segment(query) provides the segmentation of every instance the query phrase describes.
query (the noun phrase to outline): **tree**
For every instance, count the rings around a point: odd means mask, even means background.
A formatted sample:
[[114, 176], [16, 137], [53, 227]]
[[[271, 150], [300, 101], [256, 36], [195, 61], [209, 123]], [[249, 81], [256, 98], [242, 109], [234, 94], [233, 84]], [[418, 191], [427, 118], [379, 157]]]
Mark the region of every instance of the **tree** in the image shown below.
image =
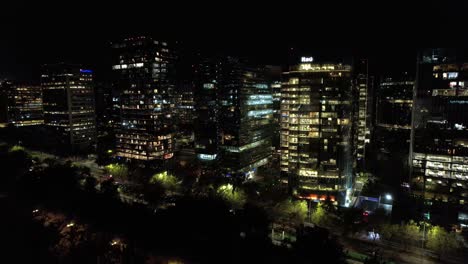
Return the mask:
[[328, 213], [325, 208], [327, 208], [322, 203], [318, 203], [315, 209], [312, 213], [311, 218], [311, 222], [319, 226], [329, 225], [330, 219], [328, 215]]
[[23, 151], [23, 152], [25, 151], [24, 147], [17, 145], [15, 145], [11, 147], [9, 151], [10, 152]]
[[101, 190], [103, 194], [110, 198], [113, 198], [117, 196], [118, 192], [117, 187], [114, 182], [113, 178], [109, 178], [111, 179], [106, 180], [101, 183]]
[[276, 205], [273, 209], [272, 213], [274, 219], [285, 220], [289, 221], [297, 225], [301, 224], [305, 221], [307, 214], [307, 205], [306, 201], [300, 200], [294, 201], [289, 199], [281, 202]]
[[427, 247], [432, 250], [436, 252], [439, 256], [439, 258], [442, 256], [453, 252], [460, 248], [460, 243], [456, 238], [455, 234], [449, 233], [443, 228], [439, 226], [433, 226], [429, 231], [427, 235]]
[[8, 150], [5, 149], [0, 155], [0, 166], [2, 169], [2, 177], [0, 177], [0, 190], [5, 190], [13, 188], [15, 182], [23, 177], [27, 173], [32, 164], [31, 157], [20, 147], [13, 147]]
[[107, 173], [118, 179], [124, 179], [128, 177], [128, 167], [126, 166], [127, 165], [114, 163], [115, 164], [110, 164], [106, 166], [105, 167]]
[[220, 186], [217, 191], [217, 195], [218, 195], [229, 204], [230, 204], [233, 209], [241, 209], [247, 201], [245, 193], [241, 190], [239, 189], [235, 190], [232, 184], [226, 184], [224, 185]]
[[167, 191], [172, 194], [179, 191], [181, 185], [181, 181], [174, 176], [165, 171], [155, 174], [150, 178], [149, 183], [152, 184], [158, 183]]
[[379, 231], [381, 236], [381, 237], [387, 240], [391, 241], [395, 240], [398, 236], [400, 227], [398, 225], [386, 224], [382, 224]]
[[405, 247], [406, 248], [412, 243], [419, 240], [420, 236], [420, 230], [419, 226], [413, 221], [411, 219], [408, 223], [401, 225], [399, 229], [400, 239], [402, 243]]

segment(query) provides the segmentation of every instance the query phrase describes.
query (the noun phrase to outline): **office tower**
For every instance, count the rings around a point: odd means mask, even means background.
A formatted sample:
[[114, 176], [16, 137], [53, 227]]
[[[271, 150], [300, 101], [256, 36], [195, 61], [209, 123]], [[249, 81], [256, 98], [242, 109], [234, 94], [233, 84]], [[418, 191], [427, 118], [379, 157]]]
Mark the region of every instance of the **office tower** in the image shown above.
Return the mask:
[[218, 96], [219, 104], [219, 120], [220, 146], [222, 157], [222, 168], [227, 174], [248, 178], [253, 177], [257, 168], [266, 164], [271, 156], [273, 111], [272, 107], [273, 101], [271, 90], [265, 79], [265, 69], [248, 67], [245, 63], [235, 58], [229, 57], [221, 62], [220, 71]]
[[8, 92], [8, 123], [9, 123], [17, 127], [23, 126], [40, 125], [44, 123], [43, 111], [42, 96], [42, 90], [39, 85], [23, 84], [12, 84]]
[[384, 183], [397, 189], [402, 185], [408, 186], [408, 161], [412, 111], [413, 103], [413, 96], [414, 78], [407, 75], [407, 73], [400, 74], [381, 78], [376, 93], [376, 117], [373, 138], [373, 155], [367, 159], [371, 159], [373, 170], [378, 172], [379, 177]]
[[280, 141], [281, 119], [281, 81], [275, 81], [271, 83], [270, 82], [271, 91], [272, 89], [273, 103], [273, 137], [272, 144], [274, 148], [274, 151], [276, 156], [280, 155]]
[[400, 76], [388, 77], [383, 77], [379, 83], [376, 99], [376, 120], [375, 143], [379, 153], [395, 153], [396, 151], [408, 154], [409, 150], [409, 143], [411, 127], [411, 118], [413, 103], [413, 97], [414, 79], [405, 73]]
[[280, 114], [281, 92], [281, 78], [282, 70], [281, 66], [267, 65], [265, 71], [266, 69], [266, 80], [271, 90], [273, 98], [273, 127], [272, 125], [273, 132], [273, 136], [272, 143], [274, 150], [274, 154], [279, 157], [280, 147]]
[[[458, 60], [451, 54], [450, 50], [440, 49], [433, 49], [422, 52], [418, 57], [418, 65], [415, 92], [411, 137], [411, 151], [410, 159], [412, 179], [411, 186], [414, 193], [422, 196], [431, 202], [439, 200], [454, 206], [459, 213], [458, 217], [467, 224], [468, 184], [468, 131], [467, 127], [468, 121], [467, 113], [468, 109], [468, 64]], [[445, 218], [450, 214], [444, 213]], [[455, 221], [455, 219], [448, 219], [448, 221]]]
[[91, 70], [84, 69], [77, 65], [56, 64], [54, 65], [44, 65], [41, 77], [41, 84], [43, 92], [44, 123], [49, 130], [51, 130], [56, 137], [58, 142], [66, 149], [70, 149], [73, 151], [87, 151], [93, 149], [96, 139], [95, 114], [95, 107], [93, 85], [93, 75]]
[[172, 158], [174, 145], [173, 138], [174, 123], [173, 114], [174, 103], [170, 100], [173, 89], [172, 77], [173, 71], [173, 55], [170, 50], [167, 42], [154, 40], [149, 37], [136, 37], [126, 39], [112, 45], [115, 54], [112, 68], [118, 77], [117, 87], [120, 91], [120, 127], [116, 134], [116, 156], [134, 161], [164, 161]]
[[194, 96], [193, 85], [192, 81], [179, 81], [176, 86], [173, 98], [174, 102], [174, 115], [177, 129], [176, 138], [176, 148], [179, 152], [179, 150], [184, 149], [193, 148], [194, 136], [194, 119], [195, 113], [194, 104]]
[[218, 101], [218, 94], [219, 86], [218, 82], [219, 78], [218, 73], [218, 65], [216, 59], [204, 58], [195, 67], [194, 98], [195, 104], [195, 120], [194, 124], [195, 134], [195, 152], [198, 161], [205, 165], [214, 165], [219, 158], [219, 133], [218, 110], [219, 106]]
[[298, 64], [290, 67], [289, 71], [284, 73], [281, 91], [281, 165], [282, 181], [288, 184], [292, 192], [297, 196], [317, 200], [326, 199], [327, 195], [341, 204], [348, 204], [346, 196], [352, 185], [353, 178], [352, 173], [353, 156], [352, 152], [352, 106], [353, 88], [351, 66], [339, 64], [314, 63], [312, 57], [302, 57]]
[[217, 162], [225, 175], [235, 177], [240, 179], [253, 177], [257, 168], [266, 164], [271, 156], [273, 111], [272, 107], [273, 101], [270, 87], [266, 81], [264, 68], [249, 67], [241, 60], [231, 57], [217, 58], [204, 59], [197, 68], [196, 90], [196, 111], [197, 115], [195, 139], [195, 146], [198, 160], [206, 164]]
[[355, 140], [357, 163], [359, 170], [364, 170], [366, 166], [366, 150], [367, 146], [370, 142], [371, 135], [372, 117], [372, 100], [370, 95], [373, 88], [373, 77], [369, 76], [368, 61], [365, 59], [360, 59], [355, 64], [354, 68], [355, 80], [355, 84], [357, 96], [357, 108], [356, 106], [357, 113], [355, 116], [356, 122], [357, 136]]
[[113, 132], [113, 128], [114, 122], [112, 114], [113, 108], [113, 104], [112, 100], [113, 90], [112, 84], [107, 82], [100, 82], [95, 85], [96, 122], [97, 128], [99, 135], [102, 135]]

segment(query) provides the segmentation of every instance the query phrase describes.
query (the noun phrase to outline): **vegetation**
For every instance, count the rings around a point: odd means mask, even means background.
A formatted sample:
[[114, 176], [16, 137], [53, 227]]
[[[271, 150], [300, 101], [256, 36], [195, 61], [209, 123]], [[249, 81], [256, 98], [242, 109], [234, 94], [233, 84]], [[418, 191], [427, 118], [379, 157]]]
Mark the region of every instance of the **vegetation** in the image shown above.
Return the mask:
[[319, 226], [326, 226], [330, 224], [331, 220], [329, 216], [329, 213], [326, 211], [325, 206], [323, 203], [317, 203], [317, 204], [311, 215], [311, 222]]
[[247, 200], [244, 191], [237, 189], [236, 191], [233, 186], [234, 185], [228, 184], [227, 184], [220, 186], [217, 190], [217, 195], [223, 199], [225, 201], [234, 209], [242, 209]]
[[272, 218], [274, 219], [290, 221], [292, 223], [296, 225], [302, 224], [306, 220], [307, 214], [307, 202], [302, 200], [295, 200], [287, 199], [277, 204], [272, 210]]
[[441, 257], [453, 253], [462, 246], [457, 239], [454, 233], [449, 233], [443, 228], [438, 226], [434, 226], [429, 229], [427, 236], [427, 241], [426, 245], [428, 249], [435, 251]]
[[21, 151], [25, 151], [24, 147], [17, 145], [15, 145], [11, 147], [9, 151], [12, 152]]
[[106, 166], [105, 167], [107, 173], [118, 179], [125, 179], [128, 177], [129, 171], [127, 166], [123, 164], [114, 163]]
[[[398, 242], [407, 248], [411, 245], [416, 246], [422, 241], [423, 235], [427, 238], [425, 239], [427, 248], [434, 251], [441, 256], [455, 252], [461, 246], [454, 233], [450, 233], [440, 226], [431, 226], [424, 222], [419, 225], [413, 221], [408, 221], [410, 222], [400, 225], [385, 224], [381, 226], [380, 230], [381, 237], [387, 240]], [[427, 234], [423, 233], [424, 229], [421, 225], [427, 225], [426, 230]]]
[[181, 181], [179, 180], [174, 176], [165, 171], [152, 175], [149, 181], [150, 184], [159, 184], [166, 190], [170, 193], [172, 194], [180, 190], [181, 185]]

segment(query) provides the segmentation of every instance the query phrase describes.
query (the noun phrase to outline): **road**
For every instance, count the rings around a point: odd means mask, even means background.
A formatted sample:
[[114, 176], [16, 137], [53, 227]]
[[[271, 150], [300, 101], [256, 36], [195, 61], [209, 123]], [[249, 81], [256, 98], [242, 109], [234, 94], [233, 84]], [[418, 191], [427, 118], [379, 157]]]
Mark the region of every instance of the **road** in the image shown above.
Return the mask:
[[435, 254], [427, 250], [412, 246], [408, 247], [408, 249], [403, 248], [400, 244], [387, 242], [373, 242], [367, 239], [355, 237], [350, 238], [338, 235], [338, 238], [345, 248], [346, 249], [369, 255], [369, 252], [373, 252], [374, 250], [379, 249], [379, 251], [382, 255], [383, 259], [387, 260], [391, 260], [397, 263], [414, 264], [435, 264], [439, 263], [456, 264], [461, 264], [466, 263], [461, 259], [455, 258], [452, 256], [445, 256], [439, 260]]

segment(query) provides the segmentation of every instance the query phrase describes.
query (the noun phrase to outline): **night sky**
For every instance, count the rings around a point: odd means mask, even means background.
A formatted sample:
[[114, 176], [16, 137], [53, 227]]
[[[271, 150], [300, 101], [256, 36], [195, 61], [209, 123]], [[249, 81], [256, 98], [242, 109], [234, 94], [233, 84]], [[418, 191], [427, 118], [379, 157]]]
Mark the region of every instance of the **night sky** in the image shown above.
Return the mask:
[[[369, 58], [372, 72], [377, 75], [407, 71], [414, 72], [415, 68], [416, 49], [410, 46], [442, 46], [451, 45], [463, 48], [468, 42], [468, 36], [462, 29], [464, 24], [462, 14], [468, 7], [468, 3], [458, 3], [457, 8], [428, 0], [425, 6], [389, 5], [384, 2], [372, 7], [375, 11], [368, 11], [349, 3], [338, 11], [333, 6], [313, 5], [314, 9], [303, 9], [299, 6], [269, 6], [268, 10], [261, 6], [254, 7], [243, 4], [233, 5], [227, 4], [213, 9], [177, 2], [173, 5], [144, 5], [135, 0], [122, 5], [116, 1], [104, 5], [86, 1], [62, 1], [57, 3], [44, 1], [2, 3], [0, 26], [2, 34], [0, 41], [0, 78], [27, 80], [38, 80], [40, 64], [60, 62], [80, 63], [95, 70], [97, 79], [104, 79], [110, 68], [109, 42], [131, 35], [149, 34], [157, 38], [179, 40], [189, 49], [198, 50], [208, 53], [220, 53], [248, 57], [253, 63], [287, 65], [288, 55], [292, 51], [316, 57], [320, 61], [332, 60], [352, 56]], [[357, 48], [335, 48], [336, 46], [361, 47]]]

